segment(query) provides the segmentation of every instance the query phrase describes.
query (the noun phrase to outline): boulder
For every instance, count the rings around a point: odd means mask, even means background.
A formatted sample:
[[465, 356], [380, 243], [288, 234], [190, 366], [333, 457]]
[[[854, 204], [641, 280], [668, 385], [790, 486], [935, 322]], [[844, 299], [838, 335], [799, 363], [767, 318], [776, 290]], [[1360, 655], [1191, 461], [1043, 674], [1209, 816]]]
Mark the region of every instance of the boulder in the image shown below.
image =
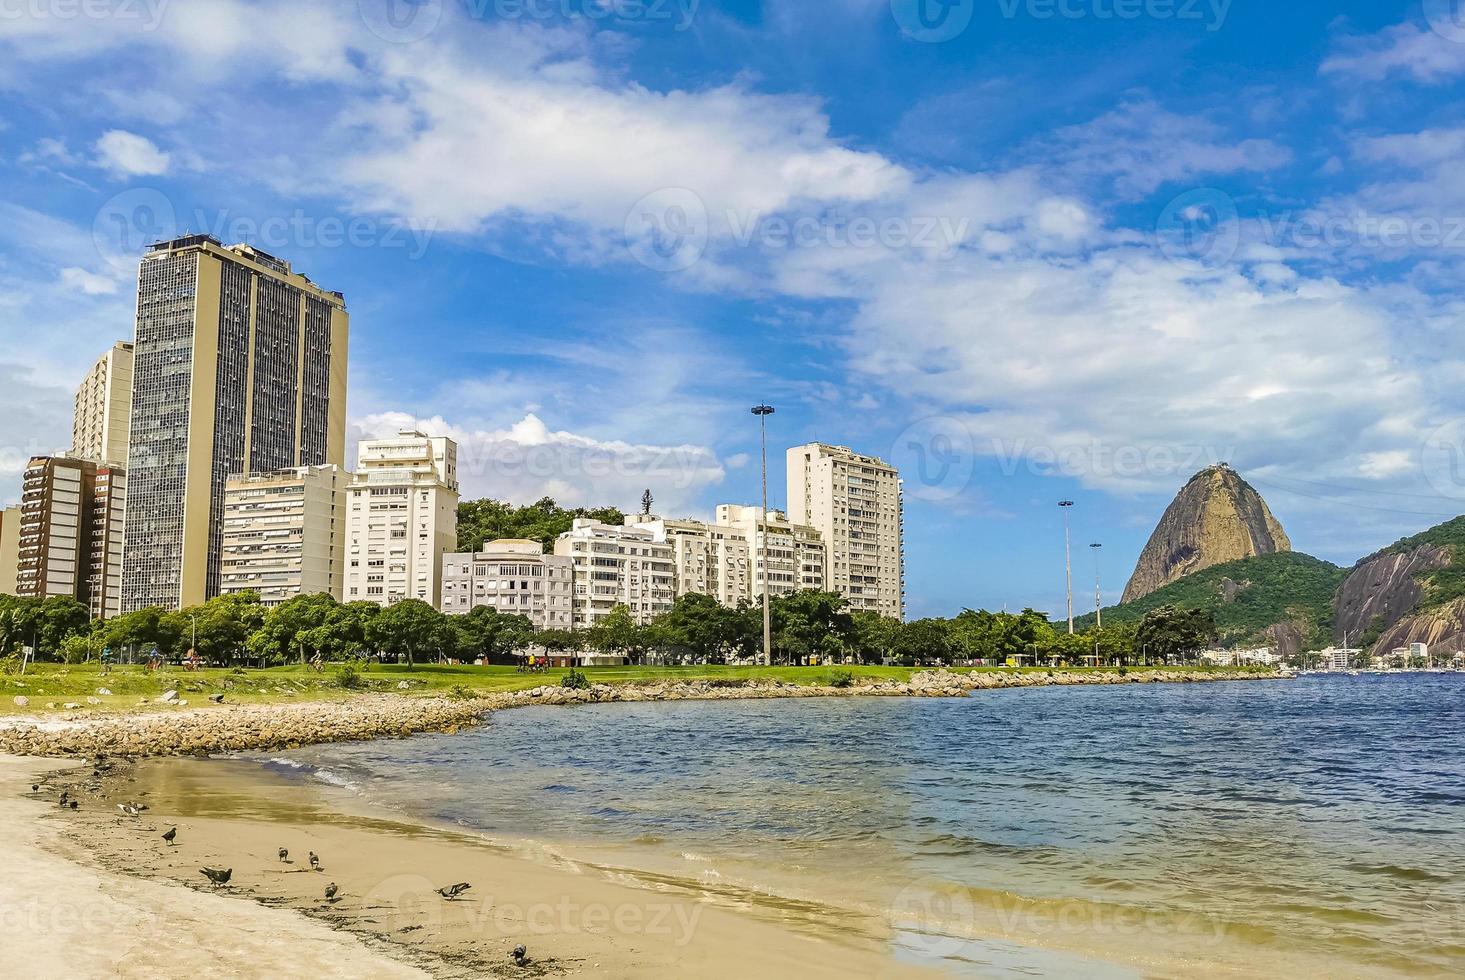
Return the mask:
[[170, 704], [178, 700], [178, 692], [175, 690], [169, 690], [154, 700], [157, 702], [155, 703]]
[[13, 699], [13, 703], [18, 707], [24, 707], [29, 705], [29, 697], [23, 696], [15, 696]]

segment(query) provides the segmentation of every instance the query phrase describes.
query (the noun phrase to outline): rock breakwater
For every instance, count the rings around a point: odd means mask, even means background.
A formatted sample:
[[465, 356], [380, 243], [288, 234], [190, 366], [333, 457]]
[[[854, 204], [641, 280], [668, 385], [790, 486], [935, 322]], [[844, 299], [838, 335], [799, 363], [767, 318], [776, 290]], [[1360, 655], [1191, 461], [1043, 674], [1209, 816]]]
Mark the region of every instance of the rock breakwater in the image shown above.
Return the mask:
[[308, 744], [402, 737], [425, 732], [451, 732], [480, 723], [491, 712], [536, 704], [565, 705], [624, 702], [864, 696], [962, 697], [974, 691], [999, 688], [1278, 679], [1281, 673], [1221, 673], [1161, 669], [1122, 671], [993, 671], [962, 673], [943, 670], [919, 672], [906, 681], [863, 679], [844, 687], [798, 685], [781, 681], [670, 681], [647, 684], [595, 685], [585, 690], [551, 686], [465, 698], [367, 694], [344, 701], [251, 705], [223, 705], [111, 715], [74, 715], [48, 719], [12, 718], [0, 720], [0, 752], [34, 756], [113, 756], [134, 757], [292, 748]]

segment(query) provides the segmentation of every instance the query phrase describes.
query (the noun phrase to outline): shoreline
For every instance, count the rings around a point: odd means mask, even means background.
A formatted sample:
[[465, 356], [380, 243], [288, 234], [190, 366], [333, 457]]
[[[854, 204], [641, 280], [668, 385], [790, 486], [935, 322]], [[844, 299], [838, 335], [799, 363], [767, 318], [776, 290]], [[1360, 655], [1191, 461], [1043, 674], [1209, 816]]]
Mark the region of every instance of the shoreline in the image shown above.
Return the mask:
[[[156, 759], [67, 767], [43, 779], [39, 802], [16, 801], [40, 811], [30, 823], [48, 828], [39, 851], [100, 881], [103, 893], [126, 881], [173, 896], [177, 903], [250, 908], [255, 931], [274, 932], [285, 919], [301, 922], [300, 932], [337, 937], [335, 947], [354, 951], [356, 973], [369, 976], [538, 977], [580, 974], [632, 978], [690, 975], [730, 979], [755, 973], [769, 976], [919, 978], [941, 975], [931, 966], [901, 960], [890, 948], [888, 930], [879, 920], [851, 922], [790, 905], [786, 916], [713, 898], [690, 883], [657, 880], [566, 858], [539, 862], [473, 833], [389, 813], [370, 813], [343, 806], [329, 794], [214, 760]], [[278, 976], [291, 973], [267, 951], [253, 951], [250, 963], [226, 945], [213, 950], [230, 975]], [[120, 960], [109, 969], [57, 971], [56, 975], [175, 975], [169, 968], [136, 969]], [[229, 885], [216, 889], [197, 870], [204, 866], [232, 868]], [[456, 901], [444, 901], [435, 890], [459, 880], [474, 884]], [[0, 773], [40, 769], [33, 760], [0, 757]], [[176, 936], [171, 911], [152, 939], [165, 945]], [[117, 813], [117, 803], [136, 800], [150, 807], [137, 818]], [[56, 808], [54, 800], [62, 789], [81, 800], [80, 810]], [[519, 943], [528, 947], [529, 960], [520, 966], [510, 954]], [[334, 902], [323, 897], [328, 882], [340, 886]], [[333, 961], [322, 969], [332, 975], [350, 971]], [[170, 827], [178, 828], [175, 846], [160, 837]], [[319, 872], [306, 861], [310, 853], [320, 854]], [[282, 845], [291, 853], [283, 862], [275, 853]]]
[[843, 688], [753, 680], [728, 684], [705, 680], [593, 685], [589, 690], [548, 686], [462, 698], [373, 693], [335, 701], [305, 701], [271, 704], [226, 704], [181, 708], [162, 705], [142, 713], [68, 713], [58, 717], [0, 716], [0, 753], [33, 757], [118, 756], [131, 758], [297, 748], [303, 745], [402, 737], [429, 732], [450, 734], [476, 725], [494, 712], [530, 705], [572, 705], [626, 702], [827, 697], [963, 697], [976, 691], [1035, 687], [1167, 683], [1203, 683], [1286, 679], [1283, 672], [1218, 673], [1177, 669], [1138, 668], [1121, 671], [1002, 671], [957, 673], [943, 669], [915, 673], [907, 682], [865, 680]]

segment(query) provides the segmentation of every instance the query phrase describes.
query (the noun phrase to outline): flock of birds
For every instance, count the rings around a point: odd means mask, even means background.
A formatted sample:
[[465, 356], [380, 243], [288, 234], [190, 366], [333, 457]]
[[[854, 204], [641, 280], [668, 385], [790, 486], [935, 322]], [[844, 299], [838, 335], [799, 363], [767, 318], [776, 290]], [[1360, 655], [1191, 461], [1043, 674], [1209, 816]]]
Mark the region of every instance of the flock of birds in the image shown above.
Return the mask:
[[[233, 877], [233, 868], [217, 868], [205, 866], [198, 869], [216, 888], [228, 885]], [[473, 886], [467, 882], [458, 882], [435, 890], [446, 901], [456, 901]], [[137, 818], [150, 808], [143, 804], [130, 801], [116, 804], [117, 811], [125, 817]], [[519, 944], [510, 952], [509, 957], [519, 967], [527, 966], [530, 962], [525, 945]], [[339, 901], [340, 890], [336, 882], [330, 882], [324, 889], [324, 901], [333, 904]], [[72, 797], [69, 790], [63, 790], [58, 801], [60, 807], [75, 810], [79, 809], [79, 801]], [[160, 836], [168, 847], [177, 846], [178, 826], [171, 826]], [[313, 851], [308, 851], [307, 863], [313, 872], [322, 872], [320, 857]], [[291, 864], [288, 848], [280, 847], [276, 853], [280, 863]], [[93, 772], [94, 776], [101, 777], [105, 760], [104, 756], [98, 758], [97, 768]], [[41, 784], [31, 784], [33, 794], [41, 791]]]

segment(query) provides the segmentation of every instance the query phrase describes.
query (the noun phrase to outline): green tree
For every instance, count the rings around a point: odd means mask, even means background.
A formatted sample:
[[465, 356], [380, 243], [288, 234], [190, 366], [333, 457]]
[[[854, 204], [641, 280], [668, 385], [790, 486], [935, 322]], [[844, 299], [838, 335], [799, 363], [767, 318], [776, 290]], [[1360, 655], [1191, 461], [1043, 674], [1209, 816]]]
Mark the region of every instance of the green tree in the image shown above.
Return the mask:
[[536, 635], [531, 621], [524, 615], [503, 613], [489, 606], [478, 606], [463, 616], [451, 617], [461, 636], [460, 649], [466, 657], [482, 657], [488, 664], [509, 662], [514, 651], [533, 642]]
[[625, 604], [618, 604], [602, 619], [587, 631], [587, 641], [590, 648], [609, 654], [621, 653], [628, 656], [643, 646], [640, 630]]
[[945, 664], [953, 661], [960, 651], [948, 619], [928, 618], [904, 623], [897, 634], [894, 649], [896, 656], [906, 662], [918, 664], [932, 660]]
[[366, 630], [367, 642], [379, 651], [403, 655], [409, 669], [414, 668], [417, 654], [433, 654], [440, 657], [452, 656], [457, 653], [458, 631], [447, 617], [422, 600], [404, 599], [385, 608], [368, 623]]
[[620, 525], [624, 523], [624, 514], [614, 507], [562, 509], [553, 499], [546, 497], [532, 504], [520, 507], [496, 500], [463, 501], [458, 507], [458, 552], [478, 552], [487, 541], [505, 538], [517, 538], [537, 541], [547, 549], [552, 548], [556, 536], [571, 529], [574, 518], [587, 517], [607, 524]]
[[880, 663], [895, 650], [902, 625], [900, 620], [867, 610], [851, 613], [852, 627], [851, 650], [860, 663]]
[[854, 624], [845, 598], [835, 593], [812, 590], [802, 590], [785, 596], [775, 597], [771, 604], [771, 617], [775, 651], [788, 663], [802, 662], [806, 657], [817, 656], [824, 661], [839, 659], [855, 642]]
[[163, 656], [172, 653], [178, 645], [180, 636], [175, 617], [160, 607], [148, 607], [119, 615], [107, 621], [102, 628], [105, 643], [120, 658], [126, 650], [139, 657], [146, 657], [155, 646]]
[[172, 630], [185, 646], [191, 646], [200, 657], [209, 662], [229, 661], [246, 649], [249, 638], [262, 627], [266, 614], [255, 592], [245, 592], [217, 596], [200, 605], [186, 608], [168, 615]]
[[1217, 634], [1216, 624], [1209, 609], [1182, 609], [1170, 604], [1149, 611], [1140, 622], [1134, 640], [1152, 658], [1158, 655], [1167, 661], [1176, 657], [1183, 659], [1205, 647]]

